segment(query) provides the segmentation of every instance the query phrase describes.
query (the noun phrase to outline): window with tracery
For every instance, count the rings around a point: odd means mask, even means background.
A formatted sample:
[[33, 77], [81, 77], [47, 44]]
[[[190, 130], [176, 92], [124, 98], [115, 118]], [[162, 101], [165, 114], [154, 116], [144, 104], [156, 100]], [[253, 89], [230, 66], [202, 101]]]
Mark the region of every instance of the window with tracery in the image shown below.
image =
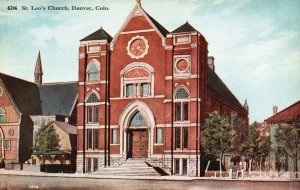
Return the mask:
[[87, 119], [87, 123], [98, 123], [99, 121], [99, 107], [98, 102], [99, 104], [99, 99], [97, 95], [94, 92], [90, 94], [86, 102], [87, 103], [86, 110]]
[[175, 106], [174, 104], [175, 110], [175, 121], [188, 121], [189, 119], [189, 94], [184, 87], [180, 87], [177, 91], [175, 95], [175, 100], [174, 98]]
[[87, 81], [99, 81], [100, 79], [100, 74], [99, 63], [95, 61], [93, 61], [88, 65], [87, 72]]

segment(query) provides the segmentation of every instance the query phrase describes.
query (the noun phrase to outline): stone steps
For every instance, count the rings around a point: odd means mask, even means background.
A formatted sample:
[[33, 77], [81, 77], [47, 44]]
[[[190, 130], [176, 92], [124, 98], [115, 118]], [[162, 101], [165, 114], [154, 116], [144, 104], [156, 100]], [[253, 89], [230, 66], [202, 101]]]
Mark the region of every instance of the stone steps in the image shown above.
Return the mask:
[[93, 173], [93, 175], [108, 175], [127, 176], [160, 176], [160, 174], [156, 172], [156, 170], [152, 167], [148, 166], [144, 159], [127, 159], [125, 163], [119, 166], [115, 166], [107, 167], [99, 169], [99, 171]]

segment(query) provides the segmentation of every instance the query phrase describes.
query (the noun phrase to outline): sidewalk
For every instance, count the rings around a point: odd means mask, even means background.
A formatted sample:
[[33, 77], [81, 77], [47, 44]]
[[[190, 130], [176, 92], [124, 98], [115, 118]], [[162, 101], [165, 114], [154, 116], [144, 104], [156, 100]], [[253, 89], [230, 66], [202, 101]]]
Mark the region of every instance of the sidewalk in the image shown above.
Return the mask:
[[102, 175], [84, 174], [80, 174], [74, 173], [76, 174], [58, 173], [49, 173], [30, 171], [26, 171], [8, 170], [0, 169], [0, 175], [8, 175], [25, 176], [29, 176], [50, 177], [54, 177], [75, 178], [81, 178], [102, 179], [120, 179], [141, 180], [156, 180], [177, 181], [184, 181], [205, 180], [216, 180], [221, 181], [219, 180], [232, 181], [285, 181], [299, 181], [300, 183], [300, 179], [275, 178], [260, 178], [256, 177], [240, 179], [231, 179], [227, 177], [222, 178], [208, 177], [196, 177], [174, 176], [118, 176]]

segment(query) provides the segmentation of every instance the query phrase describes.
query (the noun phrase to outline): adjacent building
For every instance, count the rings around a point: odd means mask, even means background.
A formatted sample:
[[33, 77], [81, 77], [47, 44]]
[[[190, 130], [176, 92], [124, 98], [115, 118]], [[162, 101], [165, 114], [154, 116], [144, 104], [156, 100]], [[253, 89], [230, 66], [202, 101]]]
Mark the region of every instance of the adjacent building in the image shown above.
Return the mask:
[[[76, 160], [77, 130], [76, 126], [71, 125], [67, 123], [58, 121], [54, 121], [47, 125], [40, 130], [45, 130], [50, 127], [54, 127], [53, 128], [58, 137], [59, 141], [59, 150], [55, 151], [47, 152], [34, 152], [31, 157], [32, 158], [28, 160], [27, 164], [39, 166], [44, 164], [51, 166], [46, 169], [52, 169], [52, 171], [71, 172], [76, 172]], [[46, 168], [42, 168], [42, 170], [44, 169]]]
[[[284, 128], [284, 125], [291, 124], [294, 122], [298, 121], [299, 123], [300, 115], [300, 101], [298, 101], [284, 109], [279, 112], [277, 112], [277, 106], [273, 106], [273, 116], [272, 116], [265, 120], [265, 125], [268, 130], [269, 128], [269, 136], [272, 143], [272, 149], [270, 153], [270, 158], [269, 163], [273, 171], [277, 170], [278, 171], [293, 171], [294, 169], [293, 160], [288, 156], [278, 156], [276, 153], [276, 148], [277, 144], [275, 136], [276, 130], [281, 124]], [[300, 171], [300, 161], [298, 161], [298, 171]]]
[[31, 157], [32, 148], [35, 135], [38, 130], [54, 121], [60, 121], [76, 125], [77, 109], [76, 110], [77, 96], [77, 90], [78, 82], [48, 83], [43, 83], [43, 75], [41, 57], [39, 52], [34, 73], [35, 79], [35, 83], [23, 80], [0, 72], [0, 160], [4, 160], [6, 168], [13, 168], [17, 169]]
[[39, 89], [36, 84], [1, 73], [0, 74], [0, 159], [3, 159], [7, 168], [20, 168], [19, 163], [23, 163], [30, 157], [29, 153], [32, 146], [33, 132], [33, 122], [30, 118], [30, 115], [41, 115], [42, 111], [41, 106], [39, 101], [40, 99]]
[[87, 36], [80, 41], [79, 54], [79, 77], [77, 115], [77, 172], [93, 172], [104, 166], [109, 166], [124, 161], [128, 158], [141, 158], [146, 159], [148, 163], [161, 168], [167, 172], [176, 175], [200, 176], [200, 133], [209, 112], [216, 111], [225, 116], [238, 115], [248, 125], [248, 105], [242, 106], [237, 99], [215, 72], [214, 57], [208, 57], [208, 44], [204, 36], [196, 29], [187, 22], [171, 32], [164, 27], [146, 12], [138, 1], [116, 35], [112, 37], [102, 28]]

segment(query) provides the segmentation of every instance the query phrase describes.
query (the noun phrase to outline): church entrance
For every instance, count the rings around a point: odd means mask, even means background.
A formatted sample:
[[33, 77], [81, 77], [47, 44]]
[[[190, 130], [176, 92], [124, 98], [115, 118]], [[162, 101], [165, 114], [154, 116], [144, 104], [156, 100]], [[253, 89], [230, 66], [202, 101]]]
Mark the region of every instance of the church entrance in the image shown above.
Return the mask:
[[131, 158], [146, 158], [148, 154], [148, 131], [145, 129], [133, 129], [129, 131], [129, 150], [128, 157]]
[[133, 115], [129, 124], [127, 138], [127, 151], [128, 149], [127, 156], [129, 158], [146, 158], [148, 155], [148, 141], [149, 137], [148, 132], [148, 128], [147, 123], [143, 115], [138, 111]]

